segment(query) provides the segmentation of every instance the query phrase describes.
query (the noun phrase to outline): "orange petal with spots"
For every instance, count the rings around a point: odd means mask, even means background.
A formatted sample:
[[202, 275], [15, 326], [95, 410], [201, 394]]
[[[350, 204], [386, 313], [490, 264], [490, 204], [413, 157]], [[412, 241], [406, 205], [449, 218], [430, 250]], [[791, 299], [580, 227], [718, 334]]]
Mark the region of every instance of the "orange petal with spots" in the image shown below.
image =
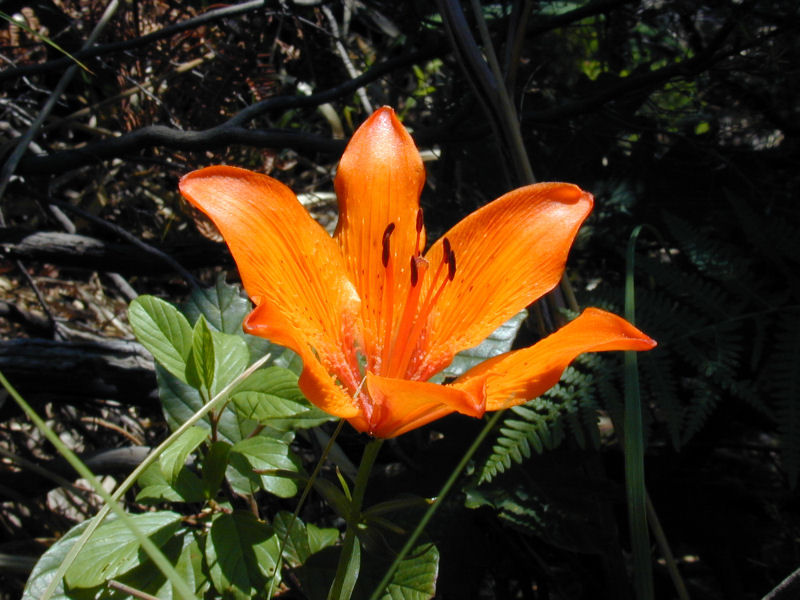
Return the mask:
[[[399, 318], [400, 309], [393, 304], [408, 293], [410, 274], [410, 258], [417, 248], [417, 222], [420, 196], [425, 177], [423, 164], [413, 140], [390, 108], [384, 107], [373, 113], [355, 133], [348, 145], [338, 167], [335, 184], [339, 205], [339, 220], [334, 236], [346, 261], [347, 270], [360, 296], [364, 337], [364, 354], [373, 361], [383, 353], [383, 340]], [[384, 234], [390, 222], [395, 227], [388, 237], [389, 267], [383, 265]], [[425, 233], [424, 228], [420, 232], [420, 246], [424, 249]]]
[[448, 238], [456, 261], [455, 277], [445, 288], [429, 319], [426, 334], [416, 360], [418, 378], [426, 379], [446, 366], [457, 352], [476, 346], [503, 323], [556, 286], [562, 276], [569, 250], [580, 226], [591, 210], [593, 197], [574, 185], [563, 183], [541, 183], [520, 188], [504, 195], [466, 217], [431, 247], [426, 256], [431, 265], [440, 264], [443, 256], [443, 239]]
[[344, 401], [322, 379], [332, 380], [325, 370], [338, 374], [350, 372], [355, 359], [353, 351], [359, 304], [357, 293], [347, 277], [343, 259], [336, 244], [319, 224], [313, 220], [288, 187], [268, 176], [233, 167], [215, 166], [192, 172], [180, 180], [181, 193], [212, 220], [225, 239], [237, 264], [246, 291], [257, 304], [257, 308], [247, 321], [248, 328], [296, 351], [304, 360], [303, 380], [308, 382], [309, 399], [327, 411], [340, 416], [353, 416], [357, 411], [352, 400]]
[[529, 348], [510, 352], [488, 360], [471, 369], [452, 384], [454, 388], [467, 391], [470, 395], [484, 396], [487, 410], [497, 410], [520, 404], [539, 396], [556, 384], [566, 368], [578, 355], [587, 352], [622, 350], [644, 351], [656, 347], [656, 342], [622, 318], [596, 308], [588, 308], [578, 317], [557, 331]]

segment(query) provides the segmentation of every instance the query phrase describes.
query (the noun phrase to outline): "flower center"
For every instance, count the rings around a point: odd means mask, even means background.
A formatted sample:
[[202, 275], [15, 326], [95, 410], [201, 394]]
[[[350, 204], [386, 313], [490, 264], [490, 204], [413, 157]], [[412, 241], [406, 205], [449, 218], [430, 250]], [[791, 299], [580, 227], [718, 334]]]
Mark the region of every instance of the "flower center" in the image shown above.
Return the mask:
[[[448, 283], [454, 279], [456, 268], [456, 259], [448, 238], [443, 239], [443, 259], [432, 274], [429, 261], [421, 256], [421, 234], [423, 226], [422, 210], [417, 212], [416, 229], [417, 235], [414, 255], [409, 257], [409, 284], [404, 298], [399, 303], [395, 297], [399, 290], [405, 289], [404, 285], [395, 285], [395, 257], [391, 251], [391, 237], [396, 225], [391, 222], [385, 229], [382, 242], [382, 263], [385, 271], [384, 288], [382, 301], [383, 317], [383, 341], [380, 360], [378, 366], [379, 374], [386, 377], [411, 378], [410, 365], [414, 351], [417, 347], [424, 332], [430, 314]], [[394, 310], [400, 309], [399, 317], [395, 317]], [[429, 277], [429, 285], [424, 284]]]

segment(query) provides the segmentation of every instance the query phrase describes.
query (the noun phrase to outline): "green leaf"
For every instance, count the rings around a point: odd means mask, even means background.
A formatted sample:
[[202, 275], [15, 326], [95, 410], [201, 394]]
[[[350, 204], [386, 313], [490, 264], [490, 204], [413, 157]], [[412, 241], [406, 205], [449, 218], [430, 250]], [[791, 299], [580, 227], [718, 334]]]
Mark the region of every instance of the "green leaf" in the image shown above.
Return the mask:
[[187, 320], [173, 305], [152, 296], [138, 296], [129, 306], [129, 319], [136, 337], [163, 367], [181, 381], [186, 382], [186, 363], [192, 348], [192, 329]]
[[239, 334], [242, 330], [242, 323], [251, 310], [251, 303], [241, 295], [238, 287], [225, 283], [224, 275], [220, 275], [214, 286], [202, 289], [196, 288], [183, 307], [184, 313], [191, 322], [197, 321], [202, 315], [212, 327], [218, 331], [229, 334]]
[[[72, 528], [52, 545], [39, 559], [31, 572], [23, 592], [22, 600], [40, 600], [51, 581], [55, 573], [63, 562], [69, 551], [91, 521], [87, 520]], [[60, 582], [51, 598], [53, 600], [69, 600], [64, 591], [63, 582]]]
[[214, 329], [220, 332], [236, 335], [245, 341], [253, 361], [269, 353], [271, 354], [275, 363], [299, 372], [296, 368], [300, 362], [295, 353], [266, 339], [244, 333], [242, 323], [252, 309], [252, 305], [242, 294], [238, 286], [227, 284], [224, 279], [224, 275], [220, 275], [213, 287], [202, 289], [195, 289], [183, 308], [188, 320], [193, 323], [202, 315]]
[[271, 527], [257, 519], [251, 513], [239, 511], [228, 514], [219, 514], [214, 519], [206, 541], [205, 555], [210, 577], [216, 591], [223, 597], [243, 600], [263, 596], [264, 589], [275, 572], [278, 561], [279, 542]]
[[[435, 596], [439, 562], [439, 552], [433, 544], [420, 544], [411, 551], [410, 557], [402, 561], [383, 594], [378, 597], [382, 600], [428, 600]], [[338, 563], [339, 548], [328, 547], [310, 557], [296, 572], [301, 582], [304, 594], [311, 600], [325, 600]], [[362, 559], [358, 581], [352, 596], [352, 600], [367, 600], [390, 565], [390, 560], [382, 560], [371, 553], [365, 552]]]
[[153, 464], [142, 473], [137, 482], [141, 488], [136, 497], [137, 502], [153, 504], [163, 502], [201, 502], [205, 500], [203, 484], [195, 473], [186, 468], [180, 470], [175, 481], [170, 484], [164, 475], [159, 464]]
[[[201, 594], [208, 585], [202, 571], [202, 554], [196, 539], [197, 532], [186, 528], [182, 528], [162, 547], [162, 551], [187, 585], [196, 592], [200, 589]], [[126, 573], [114, 579], [144, 593], [157, 597], [162, 600], [169, 600], [180, 597], [175, 593], [172, 585], [154, 565], [148, 560]], [[125, 600], [134, 598], [121, 592], [109, 592], [107, 586], [103, 583], [90, 597], [94, 598], [98, 597]]]
[[228, 476], [234, 490], [238, 493], [249, 494], [262, 489], [278, 496], [286, 498], [294, 496], [297, 492], [297, 485], [293, 479], [279, 475], [254, 473], [255, 470], [264, 471], [277, 470], [298, 471], [300, 467], [300, 462], [291, 452], [288, 444], [285, 440], [269, 437], [265, 435], [259, 435], [237, 442], [231, 449], [229, 457], [230, 465], [228, 471]]
[[186, 381], [196, 389], [210, 392], [214, 383], [215, 369], [215, 346], [212, 334], [205, 319], [202, 315], [194, 325], [192, 341], [192, 348], [186, 366]]
[[[292, 526], [291, 533], [287, 539], [283, 552], [284, 559], [293, 567], [303, 564], [310, 556], [335, 543], [339, 536], [339, 530], [332, 528], [320, 528], [312, 524], [305, 524], [297, 517]], [[289, 524], [292, 520], [292, 514], [285, 511], [280, 511], [273, 520], [273, 527], [278, 538], [282, 542], [286, 534]]]
[[236, 389], [232, 396], [235, 408], [243, 418], [284, 431], [317, 426], [334, 418], [309, 403], [305, 398], [297, 385], [298, 377], [291, 371], [278, 367], [268, 367], [254, 373]]
[[195, 426], [190, 428], [179, 437], [169, 446], [165, 449], [159, 457], [159, 462], [161, 470], [169, 484], [173, 483], [178, 479], [178, 474], [183, 468], [187, 458], [195, 449], [209, 437], [209, 431], [204, 428]]
[[[205, 404], [206, 399], [198, 390], [175, 377], [156, 364], [156, 373], [162, 405], [168, 423], [172, 429], [177, 428]], [[242, 339], [230, 335], [212, 331], [211, 336], [214, 345], [215, 367], [211, 396], [216, 395], [244, 371], [249, 360], [247, 348]], [[233, 443], [251, 434], [257, 424], [240, 416], [232, 408], [225, 406], [219, 419], [217, 433], [223, 440]], [[210, 423], [207, 417], [202, 421], [210, 427]]]
[[490, 358], [502, 354], [511, 350], [514, 341], [521, 326], [527, 315], [527, 310], [522, 310], [498, 328], [476, 347], [461, 352], [456, 355], [451, 363], [441, 374], [446, 378], [454, 378], [461, 375], [471, 368]]
[[[419, 545], [410, 552], [409, 557], [401, 561], [387, 588], [379, 598], [383, 600], [428, 600], [435, 596], [439, 562], [439, 550], [431, 543]], [[362, 565], [364, 575], [359, 582], [355, 598], [368, 598], [374, 587], [380, 583], [379, 579], [385, 572], [385, 567], [381, 569], [382, 563], [373, 564], [371, 560]]]
[[207, 498], [212, 499], [217, 495], [228, 465], [228, 458], [231, 447], [227, 442], [217, 441], [212, 444], [204, 460], [202, 471], [202, 481], [204, 490]]
[[220, 392], [246, 369], [250, 360], [250, 354], [246, 344], [240, 337], [218, 332], [211, 332], [215, 357], [214, 364], [213, 384], [211, 388], [211, 396], [216, 395]]
[[[70, 588], [94, 587], [131, 570], [147, 559], [137, 539], [120, 519], [103, 523], [94, 533], [65, 575], [65, 580]], [[157, 547], [161, 547], [170, 539], [180, 526], [181, 515], [173, 512], [163, 511], [131, 515], [131, 518], [139, 529], [152, 540]]]

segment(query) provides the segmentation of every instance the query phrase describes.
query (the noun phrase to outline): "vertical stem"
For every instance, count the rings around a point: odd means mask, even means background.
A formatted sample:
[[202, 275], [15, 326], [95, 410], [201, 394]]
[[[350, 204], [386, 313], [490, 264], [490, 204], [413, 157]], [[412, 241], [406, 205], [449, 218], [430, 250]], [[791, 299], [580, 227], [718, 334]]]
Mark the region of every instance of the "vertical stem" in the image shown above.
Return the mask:
[[[641, 401], [639, 388], [638, 367], [636, 352], [626, 350], [624, 364], [625, 396], [624, 439], [625, 471], [629, 521], [634, 568], [634, 583], [637, 600], [652, 600], [654, 596], [651, 555], [647, 521], [647, 499], [644, 474], [644, 448]], [[633, 230], [628, 243], [627, 254], [625, 294], [625, 317], [630, 323], [635, 323], [635, 297], [634, 272], [635, 242], [642, 228], [638, 226]]]
[[345, 583], [350, 573], [350, 564], [357, 541], [356, 533], [361, 517], [361, 510], [369, 476], [383, 440], [375, 438], [366, 445], [359, 468], [354, 487], [347, 520], [347, 527], [334, 581], [328, 595], [328, 600], [348, 600], [352, 593], [352, 585], [346, 587]]
[[486, 437], [492, 430], [501, 417], [505, 414], [506, 410], [501, 410], [494, 413], [484, 426], [456, 467], [452, 472], [435, 499], [421, 519], [379, 584], [373, 591], [370, 600], [377, 600], [388, 586], [401, 561], [405, 558], [412, 549], [426, 526], [453, 486]]

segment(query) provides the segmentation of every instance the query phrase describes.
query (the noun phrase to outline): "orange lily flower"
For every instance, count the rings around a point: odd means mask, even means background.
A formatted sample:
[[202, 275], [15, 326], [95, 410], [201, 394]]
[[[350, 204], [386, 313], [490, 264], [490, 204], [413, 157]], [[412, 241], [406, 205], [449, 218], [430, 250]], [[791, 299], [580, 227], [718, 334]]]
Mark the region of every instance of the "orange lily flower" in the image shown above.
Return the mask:
[[181, 194], [213, 220], [228, 244], [255, 308], [244, 323], [244, 330], [290, 348], [304, 361], [299, 386], [311, 402], [330, 414], [346, 419], [359, 431], [383, 438], [394, 437], [453, 412], [474, 416], [526, 402], [552, 387], [575, 356], [588, 351], [652, 349], [656, 342], [619, 317], [592, 307], [556, 332], [531, 347], [490, 358], [445, 386], [427, 381], [449, 365], [456, 353], [476, 346], [503, 323], [556, 286], [562, 276], [568, 251], [581, 224], [592, 208], [593, 196], [567, 183], [540, 183], [516, 189], [472, 213], [424, 252], [427, 239], [418, 200], [426, 177], [417, 147], [390, 107], [377, 110], [355, 133], [341, 159], [335, 181], [340, 213], [333, 238], [310, 216], [288, 187], [268, 176], [229, 166], [213, 166], [185, 175], [180, 182]]

